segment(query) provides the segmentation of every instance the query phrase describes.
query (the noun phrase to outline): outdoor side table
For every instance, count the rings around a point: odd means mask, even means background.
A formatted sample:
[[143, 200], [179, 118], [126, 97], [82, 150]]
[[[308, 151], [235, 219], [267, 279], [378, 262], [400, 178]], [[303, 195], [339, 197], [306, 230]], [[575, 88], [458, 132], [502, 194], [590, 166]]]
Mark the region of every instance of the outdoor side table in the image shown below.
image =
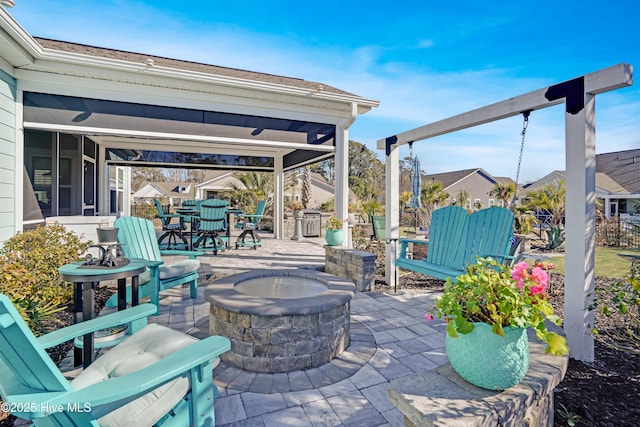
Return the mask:
[[226, 236], [227, 238], [226, 247], [229, 248], [231, 247], [232, 228], [235, 228], [235, 224], [232, 224], [235, 216], [243, 214], [243, 210], [230, 208], [226, 210], [226, 217], [227, 225]]
[[[118, 280], [118, 310], [126, 309], [126, 279], [131, 277], [132, 293], [132, 306], [138, 305], [139, 301], [138, 286], [138, 276], [146, 270], [146, 260], [131, 259], [129, 263], [121, 267], [86, 268], [81, 261], [64, 265], [58, 269], [62, 279], [74, 284], [74, 323], [92, 319], [94, 315], [95, 293], [94, 289], [101, 281]], [[92, 362], [94, 346], [92, 333], [84, 335], [82, 349], [74, 346], [74, 366], [78, 366], [81, 360], [85, 368]]]

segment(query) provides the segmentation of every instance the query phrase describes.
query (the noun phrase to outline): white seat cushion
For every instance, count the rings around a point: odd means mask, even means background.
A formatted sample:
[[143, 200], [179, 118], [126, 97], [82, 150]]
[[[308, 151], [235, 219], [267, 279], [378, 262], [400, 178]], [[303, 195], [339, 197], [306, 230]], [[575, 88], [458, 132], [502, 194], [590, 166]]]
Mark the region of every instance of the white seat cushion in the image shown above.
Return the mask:
[[200, 266], [200, 262], [195, 259], [184, 259], [170, 265], [164, 265], [160, 266], [160, 271], [159, 275], [161, 280], [164, 279], [179, 277], [192, 272], [197, 271]]
[[[181, 332], [156, 324], [149, 324], [129, 338], [101, 356], [72, 381], [71, 385], [74, 389], [78, 390], [98, 382], [125, 375], [148, 366], [162, 359], [175, 351], [194, 343], [197, 339]], [[93, 413], [100, 417], [99, 422], [100, 426], [151, 426], [159, 420], [179, 402], [186, 394], [190, 387], [188, 377], [182, 376], [123, 406], [117, 405], [97, 409]]]
[[[198, 270], [200, 266], [200, 262], [195, 259], [185, 259], [170, 265], [160, 265], [159, 275], [161, 280], [179, 277]], [[139, 285], [147, 284], [150, 280], [150, 271], [146, 271], [139, 275]]]

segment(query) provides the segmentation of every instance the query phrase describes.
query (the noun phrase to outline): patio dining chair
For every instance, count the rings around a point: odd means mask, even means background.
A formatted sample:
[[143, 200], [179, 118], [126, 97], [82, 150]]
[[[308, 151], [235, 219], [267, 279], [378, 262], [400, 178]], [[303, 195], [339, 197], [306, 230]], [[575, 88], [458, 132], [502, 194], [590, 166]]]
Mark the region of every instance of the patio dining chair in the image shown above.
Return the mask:
[[[218, 391], [212, 380], [213, 368], [219, 361], [219, 356], [230, 349], [230, 340], [221, 336], [213, 336], [200, 340], [183, 333], [158, 324], [147, 324], [147, 317], [155, 312], [155, 306], [145, 304], [66, 327], [36, 338], [7, 296], [0, 294], [0, 395], [14, 416], [31, 421], [36, 426], [135, 426], [152, 425], [177, 426], [215, 426], [214, 400]], [[128, 335], [69, 382], [45, 350], [88, 333], [122, 324], [128, 325]]]
[[226, 239], [226, 211], [228, 207], [228, 202], [223, 200], [214, 198], [205, 200], [201, 204], [199, 220], [200, 224], [199, 229], [199, 237], [194, 246], [202, 250], [211, 249], [216, 256], [219, 251], [225, 250], [226, 246], [224, 239]]
[[[251, 247], [254, 249], [262, 245], [262, 241], [257, 232], [261, 220], [264, 214], [267, 200], [261, 200], [257, 205], [254, 214], [239, 214], [239, 220], [235, 225], [236, 228], [243, 230], [241, 234], [238, 237], [235, 244], [236, 250], [240, 247]], [[251, 241], [247, 241], [247, 237], [251, 237]]]
[[[158, 217], [162, 220], [162, 231], [164, 232], [158, 240], [158, 245], [164, 245], [162, 242], [167, 238], [166, 247], [168, 249], [177, 248], [179, 244], [178, 240], [179, 238], [185, 245], [181, 247], [186, 247], [187, 241], [182, 232], [185, 228], [185, 225], [180, 215], [176, 214], [171, 214], [165, 213], [158, 199], [154, 199]], [[173, 222], [173, 219], [177, 219], [179, 222]]]
[[[196, 257], [204, 254], [203, 252], [179, 250], [161, 250], [155, 238], [155, 229], [151, 221], [143, 218], [122, 216], [114, 221], [114, 227], [118, 228], [118, 241], [121, 245], [122, 252], [126, 258], [134, 258], [146, 260], [148, 271], [139, 276], [139, 297], [150, 296], [152, 303], [159, 307], [159, 292], [168, 288], [188, 283], [190, 288], [190, 298], [197, 298], [197, 283], [199, 276], [197, 271], [201, 265]], [[183, 256], [188, 258], [169, 264], [164, 264], [162, 255]], [[115, 294], [105, 303], [110, 307], [117, 307], [117, 294]], [[131, 301], [131, 288], [127, 287], [127, 301]]]

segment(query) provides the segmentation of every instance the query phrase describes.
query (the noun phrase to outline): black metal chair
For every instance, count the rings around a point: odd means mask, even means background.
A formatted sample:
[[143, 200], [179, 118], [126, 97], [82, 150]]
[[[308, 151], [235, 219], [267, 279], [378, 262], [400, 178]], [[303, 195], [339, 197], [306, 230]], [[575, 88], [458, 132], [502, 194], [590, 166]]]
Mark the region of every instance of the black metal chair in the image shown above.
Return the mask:
[[[158, 199], [153, 199], [157, 210], [158, 217], [162, 220], [162, 231], [164, 232], [158, 240], [158, 244], [161, 248], [172, 249], [172, 245], [177, 248], [179, 244], [177, 239], [181, 240], [184, 245], [183, 247], [187, 247], [188, 243], [182, 232], [185, 228], [185, 224], [180, 215], [176, 214], [171, 214], [165, 213]], [[165, 247], [162, 242], [166, 239], [168, 240]], [[173, 218], [178, 218], [178, 222], [172, 222]]]

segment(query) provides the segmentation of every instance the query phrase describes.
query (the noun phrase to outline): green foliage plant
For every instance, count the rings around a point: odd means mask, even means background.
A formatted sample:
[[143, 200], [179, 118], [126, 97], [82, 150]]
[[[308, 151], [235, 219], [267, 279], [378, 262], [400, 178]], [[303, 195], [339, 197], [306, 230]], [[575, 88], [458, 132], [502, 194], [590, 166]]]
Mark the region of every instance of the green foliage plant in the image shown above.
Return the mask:
[[326, 225], [326, 230], [335, 230], [342, 229], [343, 225], [343, 221], [339, 219], [334, 215], [327, 220]]
[[66, 230], [62, 225], [39, 226], [35, 229], [16, 234], [6, 241], [0, 251], [0, 264], [2, 268], [0, 276], [0, 292], [9, 297], [35, 334], [43, 333], [43, 321], [51, 318], [52, 315], [61, 310], [72, 301], [73, 290], [72, 286], [62, 281], [57, 269], [65, 264], [79, 260], [82, 253], [87, 249], [91, 242], [84, 242], [74, 233]]
[[592, 329], [596, 337], [604, 344], [612, 348], [634, 354], [640, 354], [640, 266], [634, 266], [628, 278], [622, 281], [618, 281], [609, 287], [596, 290], [591, 309], [598, 309], [607, 317], [616, 316], [624, 320], [619, 327], [604, 331], [600, 331], [596, 328]]
[[547, 343], [546, 352], [556, 355], [568, 354], [568, 349], [565, 338], [546, 329], [545, 320], [560, 326], [562, 320], [553, 313], [553, 308], [545, 291], [548, 281], [547, 266], [537, 263], [531, 266], [524, 262], [520, 262], [510, 269], [490, 258], [478, 258], [476, 263], [469, 265], [466, 272], [458, 277], [455, 282], [450, 278], [446, 281], [443, 294], [424, 317], [430, 321], [434, 316], [442, 318], [447, 322], [446, 331], [454, 339], [461, 333], [466, 334], [473, 330], [473, 322], [481, 322], [491, 325], [494, 333], [504, 336], [504, 327], [534, 328], [537, 338]]

